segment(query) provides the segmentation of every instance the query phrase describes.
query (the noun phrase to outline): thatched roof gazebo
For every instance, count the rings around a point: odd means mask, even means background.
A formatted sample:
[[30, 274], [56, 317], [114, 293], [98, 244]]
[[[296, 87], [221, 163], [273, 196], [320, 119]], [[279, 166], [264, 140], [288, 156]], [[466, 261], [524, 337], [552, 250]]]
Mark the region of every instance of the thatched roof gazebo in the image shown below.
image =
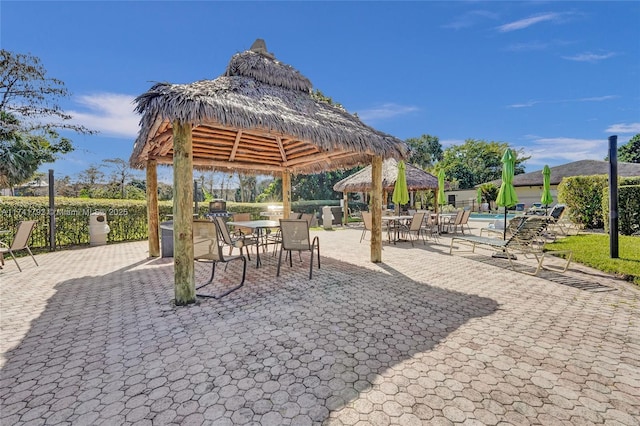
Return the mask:
[[[371, 163], [374, 168], [374, 192], [383, 193], [375, 178], [380, 171], [383, 158], [405, 158], [408, 149], [403, 141], [365, 125], [354, 115], [313, 95], [311, 82], [291, 66], [281, 63], [267, 50], [263, 40], [257, 40], [249, 50], [234, 55], [223, 75], [213, 80], [205, 80], [187, 84], [158, 83], [136, 99], [136, 111], [142, 114], [140, 131], [129, 163], [135, 168], [147, 168], [147, 179], [149, 214], [150, 255], [159, 255], [157, 205], [155, 192], [157, 164], [174, 164], [174, 254], [177, 304], [190, 303], [195, 300], [193, 269], [192, 232], [193, 168], [260, 174], [283, 175], [283, 204], [285, 215], [290, 211], [290, 174], [307, 174]], [[380, 235], [372, 238], [372, 262], [381, 261], [381, 224]]]
[[[372, 166], [367, 166], [362, 169], [334, 184], [333, 189], [344, 194], [344, 202], [348, 203], [347, 193], [352, 192], [370, 192], [372, 188]], [[405, 172], [407, 183], [407, 188], [410, 192], [424, 190], [438, 190], [438, 178], [410, 164], [405, 164]], [[382, 175], [383, 205], [386, 201], [386, 193], [393, 192], [398, 174], [398, 161], [394, 158], [388, 158], [383, 161], [382, 166]], [[412, 199], [413, 201], [413, 194], [411, 194]]]
[[[369, 192], [372, 187], [372, 167], [368, 166], [364, 168], [336, 183], [333, 187], [334, 191], [345, 192]], [[405, 164], [406, 172], [407, 186], [409, 191], [438, 189], [438, 182], [437, 177], [410, 164]], [[390, 158], [383, 161], [382, 168], [382, 188], [386, 191], [393, 191], [397, 177], [398, 169], [398, 159]]]

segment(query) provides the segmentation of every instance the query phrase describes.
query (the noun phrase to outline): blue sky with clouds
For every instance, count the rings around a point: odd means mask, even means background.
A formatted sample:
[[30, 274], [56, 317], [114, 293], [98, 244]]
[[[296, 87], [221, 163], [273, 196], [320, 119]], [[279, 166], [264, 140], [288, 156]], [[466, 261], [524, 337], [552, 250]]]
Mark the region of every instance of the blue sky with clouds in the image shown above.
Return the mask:
[[438, 136], [445, 147], [469, 138], [506, 142], [528, 154], [527, 172], [582, 159], [603, 159], [607, 153], [607, 138], [615, 133], [622, 145], [640, 130], [640, 2], [545, 1], [527, 2], [478, 1], [416, 2], [192, 2], [2, 1], [0, 8], [0, 44], [3, 49], [40, 57], [50, 76], [62, 79], [73, 95], [62, 104], [78, 123], [101, 132], [96, 136], [71, 135], [78, 150], [41, 169], [55, 168], [57, 176], [73, 175], [106, 158], [129, 158], [137, 134], [139, 117], [133, 112], [133, 99], [148, 90], [154, 82], [186, 83], [221, 76], [232, 54], [248, 49], [256, 38], [263, 38], [277, 59], [298, 69], [312, 84], [373, 127], [403, 139], [428, 134]]

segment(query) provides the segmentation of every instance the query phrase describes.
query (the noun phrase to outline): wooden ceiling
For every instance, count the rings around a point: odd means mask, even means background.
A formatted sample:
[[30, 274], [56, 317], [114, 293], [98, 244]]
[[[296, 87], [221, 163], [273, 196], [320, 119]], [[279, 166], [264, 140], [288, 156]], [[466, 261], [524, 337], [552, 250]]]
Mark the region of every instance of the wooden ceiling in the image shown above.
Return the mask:
[[[343, 165], [352, 167], [359, 163], [370, 162], [370, 153], [350, 152], [338, 149], [323, 152], [314, 144], [270, 130], [250, 129], [235, 129], [216, 124], [202, 124], [192, 129], [193, 155], [193, 166], [200, 169], [231, 170], [241, 170], [246, 173], [263, 174], [276, 174], [286, 170], [296, 173], [339, 168]], [[173, 131], [169, 121], [163, 121], [160, 125], [151, 142], [146, 145], [143, 156], [149, 159], [154, 159], [160, 164], [173, 164]]]

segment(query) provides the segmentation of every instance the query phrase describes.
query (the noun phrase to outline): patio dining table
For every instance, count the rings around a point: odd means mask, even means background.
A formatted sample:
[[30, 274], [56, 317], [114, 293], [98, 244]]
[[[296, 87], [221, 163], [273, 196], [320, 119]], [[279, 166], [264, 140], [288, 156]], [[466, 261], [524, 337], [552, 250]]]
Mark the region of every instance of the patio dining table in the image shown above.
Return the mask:
[[458, 213], [456, 212], [454, 213], [438, 213], [438, 228], [440, 233], [447, 233], [449, 225], [456, 219]]
[[252, 220], [248, 221], [231, 221], [227, 222], [227, 225], [250, 228], [256, 233], [256, 268], [259, 268], [261, 264], [260, 253], [260, 246], [266, 246], [267, 242], [266, 238], [269, 231], [280, 227], [279, 221], [273, 220]]
[[[399, 241], [401, 241], [399, 237], [399, 230], [401, 225], [406, 223], [411, 220], [413, 216], [409, 215], [393, 215], [389, 216], [382, 216], [383, 221], [387, 222], [387, 228], [388, 238], [389, 242], [393, 242], [394, 244]], [[390, 232], [392, 227], [396, 232]], [[391, 239], [393, 235], [393, 240]]]

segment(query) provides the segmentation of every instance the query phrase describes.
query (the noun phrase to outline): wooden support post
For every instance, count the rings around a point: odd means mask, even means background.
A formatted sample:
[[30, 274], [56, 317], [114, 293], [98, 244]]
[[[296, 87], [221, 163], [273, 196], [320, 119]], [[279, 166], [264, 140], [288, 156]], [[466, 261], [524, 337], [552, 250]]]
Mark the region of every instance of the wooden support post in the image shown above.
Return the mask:
[[375, 263], [382, 262], [382, 202], [381, 198], [382, 194], [382, 157], [376, 155], [372, 160], [372, 176], [371, 199], [372, 228], [371, 233], [371, 261]]
[[148, 219], [148, 230], [149, 240], [148, 244], [149, 254], [150, 257], [160, 257], [159, 228], [158, 190], [157, 173], [157, 160], [147, 160], [146, 171], [146, 195]]
[[348, 215], [349, 210], [348, 205], [348, 194], [347, 192], [343, 192], [343, 225], [347, 226], [348, 222], [349, 214]]
[[287, 219], [290, 217], [291, 205], [291, 175], [289, 170], [284, 170], [282, 173], [282, 187], [283, 209], [283, 218]]
[[192, 132], [190, 124], [174, 121], [173, 126], [173, 163], [174, 167], [173, 174], [173, 214], [174, 266], [174, 279], [175, 301], [176, 305], [185, 305], [196, 302], [195, 292], [194, 260], [193, 241], [193, 166], [192, 143]]

